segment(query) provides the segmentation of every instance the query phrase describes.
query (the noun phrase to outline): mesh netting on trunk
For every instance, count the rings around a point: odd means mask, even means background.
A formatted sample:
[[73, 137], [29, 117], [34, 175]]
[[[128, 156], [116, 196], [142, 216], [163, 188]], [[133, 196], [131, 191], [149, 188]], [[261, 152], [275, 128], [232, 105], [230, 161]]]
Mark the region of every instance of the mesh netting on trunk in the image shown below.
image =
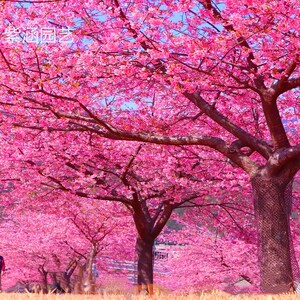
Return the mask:
[[300, 274], [298, 264], [295, 255], [290, 227], [290, 217], [292, 205], [292, 183], [287, 183], [287, 179], [283, 177], [277, 177], [257, 176], [251, 180], [254, 193], [254, 198], [255, 214], [257, 223], [259, 260], [261, 280], [261, 291], [264, 293], [276, 293], [289, 291], [297, 288], [297, 282], [300, 282]]
[[292, 211], [293, 197], [293, 182], [290, 182], [287, 187], [285, 191], [284, 197], [287, 211], [287, 216], [289, 228], [289, 235], [290, 255], [292, 268], [293, 280], [293, 287], [298, 293], [300, 290], [300, 274], [299, 265], [297, 260], [293, 243], [293, 239], [290, 224], [290, 219]]

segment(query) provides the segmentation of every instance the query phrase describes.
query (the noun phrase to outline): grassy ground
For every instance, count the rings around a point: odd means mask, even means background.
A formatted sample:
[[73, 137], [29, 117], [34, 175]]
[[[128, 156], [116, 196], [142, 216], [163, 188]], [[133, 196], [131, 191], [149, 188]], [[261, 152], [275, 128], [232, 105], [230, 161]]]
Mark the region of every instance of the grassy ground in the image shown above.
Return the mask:
[[[99, 295], [62, 295], [48, 294], [44, 295], [40, 294], [10, 294], [2, 293], [0, 296], [0, 300], [130, 300], [147, 300], [151, 299], [151, 298], [146, 295], [121, 294]], [[165, 294], [154, 295], [152, 299], [163, 300], [210, 300], [219, 299], [230, 300], [228, 299], [237, 300], [241, 299], [264, 300], [292, 300], [296, 299], [300, 300], [300, 295], [296, 295], [292, 294], [288, 295], [251, 295], [247, 295], [233, 296], [222, 292], [214, 291], [210, 293], [196, 294], [183, 295]]]

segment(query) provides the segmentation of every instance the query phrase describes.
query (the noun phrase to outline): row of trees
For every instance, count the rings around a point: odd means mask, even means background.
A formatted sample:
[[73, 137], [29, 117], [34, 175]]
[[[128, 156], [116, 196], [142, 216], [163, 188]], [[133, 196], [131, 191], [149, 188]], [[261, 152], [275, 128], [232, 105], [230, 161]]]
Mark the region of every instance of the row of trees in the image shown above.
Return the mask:
[[[200, 220], [204, 227], [209, 226], [214, 227], [216, 223], [224, 222], [223, 227], [236, 226], [241, 222], [241, 216], [251, 224], [251, 218], [244, 218], [244, 214], [250, 215], [251, 208], [247, 208], [247, 203], [236, 204], [228, 195], [220, 193], [220, 187], [212, 188], [215, 179], [204, 169], [205, 164], [198, 165], [199, 156], [191, 150], [163, 148], [151, 145], [134, 143], [130, 146], [121, 142], [111, 142], [103, 140], [92, 151], [88, 143], [64, 145], [65, 151], [58, 153], [54, 146], [58, 141], [49, 142], [47, 154], [41, 160], [41, 142], [45, 137], [37, 138], [28, 132], [26, 148], [22, 139], [22, 147], [31, 151], [21, 153], [13, 151], [6, 157], [7, 169], [3, 174], [7, 174], [7, 170], [14, 170], [14, 177], [5, 179], [15, 181], [15, 188], [9, 195], [16, 194], [22, 206], [33, 211], [38, 209], [56, 215], [63, 210], [64, 214], [72, 218], [74, 225], [77, 216], [87, 219], [85, 227], [93, 237], [101, 228], [89, 228], [88, 224], [95, 224], [105, 209], [105, 202], [109, 202], [113, 206], [107, 214], [110, 218], [110, 228], [114, 227], [117, 208], [116, 203], [121, 204], [131, 216], [135, 226], [132, 229], [137, 237], [131, 253], [136, 251], [138, 276], [137, 281], [138, 285], [147, 285], [150, 293], [152, 292], [153, 276], [153, 250], [154, 242], [164, 228], [171, 216], [173, 211], [179, 208], [185, 209], [199, 208], [201, 214], [190, 224], [197, 224]], [[73, 212], [79, 200], [88, 202], [91, 208]], [[93, 248], [99, 239], [87, 237]], [[127, 235], [119, 239], [125, 248], [127, 244]], [[223, 168], [219, 173], [226, 172], [226, 162], [220, 162]], [[95, 251], [90, 261], [93, 261], [99, 251]], [[202, 190], [197, 192], [195, 186], [202, 185]], [[179, 243], [182, 237], [176, 235], [178, 240], [172, 242]], [[208, 214], [214, 215], [215, 220], [211, 221]], [[193, 167], [186, 163], [186, 159], [193, 163]], [[9, 150], [11, 141], [4, 147]], [[81, 134], [81, 143], [85, 139]], [[77, 141], [77, 133], [73, 138]], [[13, 148], [17, 142], [13, 140]], [[205, 172], [207, 179], [203, 180]], [[110, 247], [114, 252], [116, 247]], [[241, 188], [234, 186], [237, 191]], [[59, 230], [65, 226], [59, 226]], [[236, 179], [233, 184], [237, 185]]]
[[[133, 250], [123, 245], [119, 237], [121, 231], [125, 236], [123, 240], [129, 245], [133, 244], [134, 236], [130, 232], [130, 221], [123, 213], [114, 211], [115, 217], [112, 221], [108, 212], [113, 210], [107, 205], [102, 205], [100, 212], [93, 204], [74, 201], [66, 211], [58, 206], [55, 213], [47, 211], [45, 207], [36, 204], [35, 207], [15, 204], [13, 208], [7, 209], [3, 215], [6, 219], [1, 221], [1, 232], [3, 239], [1, 250], [5, 255], [8, 267], [3, 282], [5, 291], [23, 291], [26, 287], [29, 291], [56, 292], [69, 292], [74, 291], [78, 293], [86, 292], [90, 293], [95, 292], [95, 281], [97, 277], [97, 267], [95, 258], [100, 255], [110, 257], [113, 251], [117, 252], [120, 259], [128, 259], [132, 257]], [[98, 266], [106, 270], [106, 275], [110, 275], [105, 262]]]
[[[126, 1], [110, 0], [82, 2], [78, 1], [56, 1], [50, 4], [41, 0], [26, 4], [3, 1], [2, 35], [7, 38], [6, 26], [28, 29], [35, 26], [72, 29], [72, 40], [68, 43], [22, 43], [16, 44], [0, 39], [0, 79], [2, 118], [3, 158], [8, 169], [3, 179], [23, 181], [22, 190], [30, 191], [32, 183], [40, 196], [49, 191], [62, 191], [77, 197], [119, 202], [131, 212], [138, 235], [139, 284], [152, 285], [152, 254], [153, 241], [160, 233], [174, 210], [180, 207], [203, 207], [205, 220], [211, 212], [208, 207], [217, 207], [236, 223], [232, 210], [240, 217], [248, 216], [249, 210], [244, 210], [252, 201], [249, 195], [253, 195], [259, 251], [258, 261], [263, 292], [287, 292], [300, 277], [295, 256], [290, 224], [293, 190], [292, 184], [299, 169], [298, 103], [299, 81], [299, 21], [295, 16], [299, 11], [298, 1], [232, 1], [214, 2], [210, 0], [192, 1]], [[243, 197], [235, 197], [229, 192], [240, 193]], [[224, 199], [224, 189], [232, 196]], [[207, 195], [215, 196], [212, 203]]]
[[[59, 203], [51, 203], [56, 206], [55, 213], [49, 212], [49, 206], [35, 200], [34, 206], [22, 202], [22, 206], [15, 204], [13, 209], [6, 209], [6, 220], [2, 220], [1, 231], [3, 242], [1, 249], [5, 256], [9, 268], [4, 280], [5, 288], [10, 287], [10, 290], [20, 290], [21, 286], [34, 291], [41, 289], [45, 292], [51, 289], [60, 292], [94, 292], [107, 283], [107, 276], [113, 276], [117, 281], [118, 274], [110, 275], [116, 269], [110, 268], [109, 261], [130, 261], [133, 268], [136, 254], [135, 227], [130, 217], [121, 211], [118, 217], [116, 208], [102, 203], [101, 210], [97, 209], [100, 205], [96, 202], [92, 205], [88, 202], [73, 199], [69, 206], [60, 209]], [[186, 291], [213, 288], [221, 288], [237, 292], [242, 288], [233, 289], [229, 286], [244, 277], [251, 281], [252, 291], [257, 289], [257, 276], [253, 262], [255, 243], [251, 241], [243, 241], [240, 236], [224, 238], [225, 230], [224, 226], [219, 223], [218, 228], [208, 230], [198, 224], [199, 216], [188, 215], [189, 223], [185, 223], [180, 230], [174, 232], [170, 229], [159, 239], [173, 245], [164, 247], [162, 254], [169, 256], [167, 260], [156, 261], [160, 270], [164, 270], [163, 274], [157, 272], [156, 283], [168, 289]], [[93, 263], [96, 263], [100, 274], [96, 289]], [[246, 262], [242, 270], [237, 263]], [[183, 222], [183, 217], [177, 217], [177, 222]], [[186, 274], [184, 280], [179, 280], [182, 274]], [[139, 260], [136, 266], [141, 271], [146, 270], [138, 266]], [[18, 279], [20, 283], [12, 287]], [[124, 277], [127, 271], [123, 270]], [[201, 249], [197, 246], [201, 243]]]

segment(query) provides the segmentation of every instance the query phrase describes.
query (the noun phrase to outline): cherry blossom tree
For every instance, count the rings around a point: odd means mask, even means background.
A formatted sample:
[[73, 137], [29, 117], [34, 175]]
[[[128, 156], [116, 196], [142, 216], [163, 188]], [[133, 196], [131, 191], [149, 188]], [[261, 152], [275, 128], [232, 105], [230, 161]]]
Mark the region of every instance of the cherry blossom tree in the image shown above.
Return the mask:
[[[208, 212], [188, 210], [180, 217], [176, 217], [176, 221], [180, 227], [165, 234], [160, 241], [161, 245], [161, 251], [167, 255], [160, 264], [164, 265], [166, 274], [162, 274], [158, 279], [158, 283], [169, 289], [179, 291], [190, 291], [197, 292], [205, 290], [220, 289], [231, 293], [252, 292], [259, 292], [259, 272], [256, 253], [257, 243], [257, 238], [255, 228], [253, 223], [254, 219], [251, 209], [244, 207], [244, 211], [238, 210], [230, 211], [230, 216], [231, 222], [227, 221], [229, 215], [223, 214], [216, 207], [210, 211], [212, 217], [218, 221], [202, 223], [198, 215], [207, 213]], [[244, 214], [244, 218], [240, 217]]]
[[[200, 146], [209, 148], [214, 155], [228, 159], [240, 172], [246, 174], [252, 187], [259, 239], [259, 259], [261, 278], [261, 288], [263, 292], [286, 292], [298, 278], [289, 221], [291, 210], [292, 182], [299, 169], [298, 103], [299, 73], [299, 21], [296, 17], [299, 7], [297, 0], [285, 1], [219, 1], [202, 0], [198, 1], [121, 1], [117, 0], [89, 1], [57, 1], [49, 3], [41, 0], [30, 3], [3, 1], [0, 50], [1, 64], [0, 82], [3, 132], [6, 128], [16, 140], [25, 138], [26, 132], [18, 129], [31, 128], [37, 135], [45, 131], [50, 139], [54, 132], [85, 132], [94, 140], [103, 137], [115, 140], [135, 141], [178, 146]], [[32, 28], [50, 28], [58, 30], [59, 38], [54, 41], [53, 29], [52, 36], [40, 30], [38, 39], [33, 42]], [[64, 41], [69, 28], [72, 32], [70, 41]]]
[[[201, 228], [186, 226], [181, 231], [173, 233], [176, 243], [175, 245], [165, 246], [164, 251], [168, 254], [167, 258], [161, 262], [165, 267], [167, 274], [159, 277], [158, 283], [171, 290], [186, 292], [196, 292], [217, 289], [233, 293], [248, 292], [258, 292], [259, 282], [259, 276], [256, 251], [256, 244], [247, 242], [244, 240], [224, 235], [222, 232], [208, 230], [204, 227]], [[244, 281], [248, 286], [247, 288], [239, 287], [239, 281]]]
[[67, 265], [70, 258], [71, 252], [62, 242], [66, 237], [68, 225], [66, 219], [60, 219], [44, 213], [38, 213], [22, 209], [10, 214], [10, 219], [1, 223], [1, 233], [3, 240], [1, 251], [6, 259], [8, 267], [8, 271], [4, 283], [6, 288], [15, 284], [17, 280], [34, 283], [41, 282], [41, 275], [39, 271], [41, 267], [53, 272], [64, 270], [59, 269], [56, 262], [60, 262], [61, 265]]
[[[113, 231], [125, 226], [124, 221], [127, 219], [122, 216], [121, 223], [116, 209], [113, 210], [114, 214], [113, 218], [111, 211], [108, 215], [109, 208], [103, 204], [100, 208], [95, 202], [72, 201], [70, 205], [62, 208], [69, 220], [75, 227], [82, 241], [79, 245], [78, 241], [75, 241], [71, 237], [63, 242], [70, 247], [77, 259], [74, 263], [74, 267], [78, 269], [77, 279], [75, 284], [74, 291], [77, 293], [96, 293], [96, 275], [94, 271], [96, 267], [96, 257], [99, 255], [103, 255], [108, 247], [110, 251], [116, 251], [115, 240], [118, 236], [119, 232], [117, 234]], [[126, 231], [124, 230], [123, 234], [126, 235]], [[69, 275], [69, 270], [67, 270], [67, 275]], [[123, 240], [127, 240], [125, 236]], [[126, 225], [130, 228], [129, 224]]]
[[[25, 188], [29, 194], [27, 183], [31, 177], [35, 177], [36, 184], [33, 189], [38, 185], [46, 187], [46, 193], [52, 190], [60, 193], [65, 192], [71, 195], [97, 201], [93, 214], [97, 215], [96, 211], [97, 205], [102, 209], [100, 201], [120, 202], [131, 214], [135, 224], [137, 235], [136, 247], [137, 259], [137, 282], [138, 286], [146, 285], [149, 293], [153, 293], [153, 248], [154, 242], [165, 226], [171, 215], [173, 210], [182, 207], [213, 207], [217, 205], [228, 211], [234, 207], [234, 203], [228, 203], [222, 196], [217, 202], [209, 201], [202, 196], [214, 190], [208, 184], [213, 182], [215, 178], [210, 176], [205, 168], [205, 163], [199, 165], [199, 156], [194, 152], [190, 150], [174, 148], [163, 148], [152, 145], [134, 143], [129, 146], [121, 142], [100, 140], [90, 145], [90, 137], [81, 135], [80, 143], [72, 143], [66, 140], [57, 147], [57, 141], [48, 144], [47, 157], [41, 161], [40, 156], [41, 145], [40, 138], [32, 137], [29, 132], [28, 146], [23, 146], [22, 155], [13, 156], [12, 161], [16, 166], [16, 161], [20, 158], [20, 166], [22, 180], [26, 186], [21, 185], [21, 190]], [[201, 180], [205, 171], [207, 176], [205, 181]], [[30, 168], [22, 168], [24, 161]], [[78, 134], [74, 133], [73, 139], [78, 140]], [[168, 164], [163, 161], [164, 157], [168, 158]], [[62, 204], [61, 207], [68, 206], [68, 204]], [[201, 190], [198, 188], [201, 183]], [[218, 167], [216, 163], [216, 171]]]
[[[43, 203], [35, 203], [34, 207], [27, 207], [24, 202], [10, 210], [8, 218], [2, 221], [0, 230], [3, 240], [1, 251], [7, 260], [8, 272], [5, 282], [6, 288], [13, 285], [18, 280], [29, 284], [37, 283], [45, 293], [49, 290], [49, 284], [52, 283], [52, 289], [63, 292], [70, 292], [74, 289], [74, 285], [78, 286], [77, 292], [82, 291], [82, 285], [89, 291], [93, 290], [95, 283], [92, 274], [92, 269], [95, 257], [116, 251], [121, 252], [117, 242], [122, 222], [116, 224], [110, 214], [104, 216], [110, 209], [103, 204], [101, 211], [90, 203], [72, 201], [69, 205], [62, 208], [57, 207], [55, 213], [46, 211], [50, 208]], [[83, 271], [83, 277], [80, 281], [79, 273]], [[124, 217], [120, 220], [127, 221]], [[126, 226], [130, 228], [128, 221]], [[113, 230], [117, 231], [114, 236]], [[106, 238], [110, 234], [110, 239]], [[123, 234], [126, 235], [126, 229]]]

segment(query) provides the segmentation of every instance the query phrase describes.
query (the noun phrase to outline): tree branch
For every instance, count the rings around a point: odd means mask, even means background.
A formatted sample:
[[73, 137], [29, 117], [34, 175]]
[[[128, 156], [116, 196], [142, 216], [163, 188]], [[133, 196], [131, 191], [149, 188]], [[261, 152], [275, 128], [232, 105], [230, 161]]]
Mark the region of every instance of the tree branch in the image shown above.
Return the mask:
[[[277, 97], [281, 94], [291, 89], [299, 86], [300, 82], [300, 78], [290, 79], [289, 81], [289, 79], [292, 74], [296, 69], [299, 63], [299, 59], [297, 54], [296, 57], [285, 70], [284, 73], [280, 79], [276, 81], [272, 84], [271, 89], [273, 89]], [[296, 83], [296, 86], [292, 86], [295, 85]]]
[[277, 102], [277, 97], [274, 91], [270, 89], [261, 95], [262, 102], [262, 106], [266, 120], [272, 140], [272, 144], [275, 151], [276, 150], [282, 148], [289, 147], [290, 145], [285, 129], [283, 125], [281, 117], [278, 109]]
[[268, 159], [271, 154], [271, 150], [269, 146], [264, 142], [256, 138], [238, 126], [233, 123], [227, 118], [217, 110], [216, 111], [215, 107], [206, 102], [203, 98], [198, 92], [193, 93], [183, 92], [184, 96], [194, 103], [197, 107], [218, 124], [229, 132], [238, 139], [245, 143], [248, 147], [256, 151], [261, 154], [264, 158]]
[[163, 209], [162, 213], [160, 217], [154, 225], [151, 232], [152, 236], [154, 239], [159, 235], [166, 224], [170, 218], [171, 214], [172, 214], [173, 208], [168, 202], [164, 202], [163, 205]]
[[300, 161], [299, 163], [300, 155], [300, 144], [298, 144], [298, 145], [278, 150], [271, 156], [266, 165], [266, 167], [269, 171], [271, 173], [275, 173], [281, 169], [286, 165], [290, 163], [294, 163], [294, 168], [292, 169], [298, 170], [300, 166]]

